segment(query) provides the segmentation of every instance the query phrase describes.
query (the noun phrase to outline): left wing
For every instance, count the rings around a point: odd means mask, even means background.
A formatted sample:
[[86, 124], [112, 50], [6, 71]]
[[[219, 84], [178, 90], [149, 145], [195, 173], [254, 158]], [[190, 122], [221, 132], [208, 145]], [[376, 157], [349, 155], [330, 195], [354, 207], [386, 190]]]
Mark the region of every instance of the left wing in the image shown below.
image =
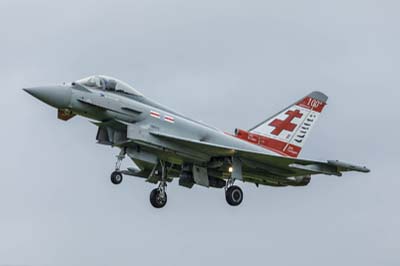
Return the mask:
[[343, 172], [350, 171], [354, 171], [366, 173], [371, 171], [368, 168], [354, 165], [334, 160], [330, 160], [326, 162], [307, 160], [276, 156], [267, 154], [233, 148], [201, 141], [178, 137], [158, 132], [151, 132], [150, 134], [159, 138], [180, 144], [210, 154], [213, 156], [231, 156], [236, 155], [245, 163], [248, 161], [261, 164], [272, 169], [279, 173], [280, 176], [299, 176], [321, 174], [341, 176]]

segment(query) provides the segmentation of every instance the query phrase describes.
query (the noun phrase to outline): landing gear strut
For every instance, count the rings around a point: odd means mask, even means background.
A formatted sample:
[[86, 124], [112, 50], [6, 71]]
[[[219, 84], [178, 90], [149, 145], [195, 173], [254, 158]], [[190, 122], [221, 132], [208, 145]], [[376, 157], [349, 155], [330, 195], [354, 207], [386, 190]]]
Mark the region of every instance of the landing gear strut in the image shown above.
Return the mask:
[[234, 185], [234, 180], [235, 179], [232, 178], [228, 179], [225, 189], [225, 197], [228, 204], [232, 206], [236, 206], [240, 205], [243, 200], [243, 192], [239, 186]]
[[120, 173], [120, 169], [122, 161], [125, 157], [126, 153], [126, 149], [124, 148], [122, 148], [120, 153], [117, 157], [117, 161], [115, 166], [115, 170], [111, 175], [111, 182], [115, 185], [116, 185], [120, 184], [123, 180], [123, 176], [121, 172]]
[[167, 177], [167, 168], [164, 161], [160, 161], [161, 166], [162, 170], [161, 180], [159, 184], [158, 188], [153, 189], [150, 194], [150, 202], [154, 208], [161, 208], [165, 206], [167, 202], [167, 196], [166, 189], [167, 185], [166, 181]]

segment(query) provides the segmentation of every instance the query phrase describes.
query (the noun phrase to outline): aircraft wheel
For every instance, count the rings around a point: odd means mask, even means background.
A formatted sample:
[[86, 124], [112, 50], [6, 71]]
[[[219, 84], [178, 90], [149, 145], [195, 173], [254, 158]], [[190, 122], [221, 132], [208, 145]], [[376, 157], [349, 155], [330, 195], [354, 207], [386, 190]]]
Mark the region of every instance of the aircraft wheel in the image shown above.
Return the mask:
[[225, 193], [227, 203], [232, 206], [236, 206], [240, 205], [243, 199], [243, 193], [240, 187], [236, 186], [233, 185], [228, 188]]
[[[155, 188], [157, 189], [153, 189], [150, 194], [150, 202], [154, 208], [161, 208], [165, 206], [167, 202], [167, 196], [166, 192], [162, 193], [159, 188]], [[163, 194], [165, 195], [162, 195]]]
[[123, 175], [119, 172], [118, 171], [114, 171], [111, 175], [111, 182], [115, 185], [117, 185], [121, 183], [123, 179]]

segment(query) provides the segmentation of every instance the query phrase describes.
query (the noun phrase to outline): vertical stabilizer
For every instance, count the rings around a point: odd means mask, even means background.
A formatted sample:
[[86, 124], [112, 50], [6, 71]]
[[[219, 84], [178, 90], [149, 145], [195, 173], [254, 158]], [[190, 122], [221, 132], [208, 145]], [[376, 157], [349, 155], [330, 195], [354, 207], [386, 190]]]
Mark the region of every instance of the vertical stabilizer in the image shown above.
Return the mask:
[[236, 133], [238, 137], [283, 155], [296, 158], [300, 153], [316, 121], [326, 105], [328, 97], [323, 93], [315, 91], [271, 117], [265, 120], [248, 131], [238, 130]]

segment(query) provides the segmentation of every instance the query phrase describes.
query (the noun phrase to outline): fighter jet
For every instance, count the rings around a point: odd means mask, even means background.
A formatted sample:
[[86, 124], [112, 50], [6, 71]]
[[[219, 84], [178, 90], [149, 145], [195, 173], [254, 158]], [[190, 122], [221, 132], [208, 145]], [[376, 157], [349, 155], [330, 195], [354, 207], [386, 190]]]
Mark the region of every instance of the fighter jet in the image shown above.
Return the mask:
[[[305, 186], [309, 184], [312, 176], [321, 174], [326, 175], [341, 176], [345, 171], [370, 172], [368, 168], [354, 165], [336, 160], [321, 161], [298, 159], [308, 136], [327, 103], [328, 97], [323, 93], [315, 91], [247, 130], [237, 129], [231, 134], [190, 118], [172, 110], [148, 98], [129, 85], [115, 78], [101, 75], [96, 75], [64, 85], [28, 88], [23, 90], [47, 104], [57, 109], [59, 119], [67, 121], [77, 115], [88, 118], [98, 128], [96, 137], [97, 143], [120, 148], [115, 167], [111, 175], [111, 182], [116, 185], [121, 183], [124, 176], [133, 176], [142, 178], [151, 183], [158, 184], [150, 193], [150, 202], [154, 208], [163, 208], [167, 202], [166, 188], [168, 183], [175, 179], [179, 179], [179, 185], [190, 189], [195, 185], [216, 188], [224, 188], [227, 203], [232, 206], [239, 206], [243, 199], [243, 193], [240, 187], [235, 185], [238, 181], [275, 187], [298, 186]], [[137, 167], [121, 169], [121, 162], [127, 155]]]

